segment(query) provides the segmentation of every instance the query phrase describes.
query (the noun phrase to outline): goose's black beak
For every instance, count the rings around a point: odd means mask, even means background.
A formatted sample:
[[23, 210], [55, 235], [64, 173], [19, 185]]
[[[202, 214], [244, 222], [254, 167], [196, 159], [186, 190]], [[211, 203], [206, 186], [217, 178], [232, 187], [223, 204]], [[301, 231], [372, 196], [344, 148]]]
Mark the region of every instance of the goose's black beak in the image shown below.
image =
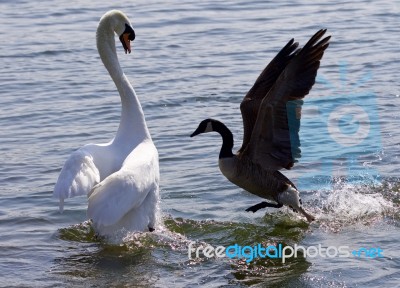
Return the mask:
[[193, 137], [197, 135], [202, 133], [199, 128], [201, 127], [197, 128], [190, 136], [191, 137]]
[[197, 129], [189, 136], [192, 137], [193, 137], [202, 133], [204, 133], [204, 129], [201, 124], [200, 126], [199, 124], [199, 128], [198, 126]]
[[135, 33], [132, 27], [127, 24], [125, 24], [125, 29], [124, 31], [119, 38], [122, 44], [125, 51], [125, 53], [131, 53], [131, 45], [130, 41], [133, 41], [135, 38]]

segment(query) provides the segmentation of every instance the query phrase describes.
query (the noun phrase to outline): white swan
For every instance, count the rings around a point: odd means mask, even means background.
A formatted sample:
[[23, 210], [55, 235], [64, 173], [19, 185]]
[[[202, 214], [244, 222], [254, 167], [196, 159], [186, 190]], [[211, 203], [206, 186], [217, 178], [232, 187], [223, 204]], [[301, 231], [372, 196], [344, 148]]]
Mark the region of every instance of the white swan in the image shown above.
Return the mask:
[[54, 189], [53, 196], [59, 198], [61, 212], [63, 208], [63, 203], [65, 198], [81, 195], [88, 195], [88, 206], [87, 215], [93, 222], [94, 227], [97, 233], [103, 236], [110, 236], [120, 230], [133, 231], [151, 231], [155, 228], [159, 197], [159, 171], [158, 152], [151, 139], [140, 103], [133, 88], [120, 67], [115, 48], [114, 32], [119, 36], [126, 53], [131, 52], [130, 41], [136, 37], [128, 18], [121, 11], [113, 10], [103, 15], [99, 23], [96, 36], [98, 52], [111, 77], [118, 89], [121, 98], [122, 108], [120, 124], [115, 138], [106, 144], [88, 144], [72, 153], [62, 169]]

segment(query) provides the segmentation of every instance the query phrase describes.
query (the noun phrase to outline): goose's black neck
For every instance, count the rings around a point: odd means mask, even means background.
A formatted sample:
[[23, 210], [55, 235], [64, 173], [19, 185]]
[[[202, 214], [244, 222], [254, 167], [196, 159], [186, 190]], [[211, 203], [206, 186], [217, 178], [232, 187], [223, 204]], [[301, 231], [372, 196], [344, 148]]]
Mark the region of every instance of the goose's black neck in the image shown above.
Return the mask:
[[222, 137], [223, 143], [220, 151], [219, 158], [224, 158], [233, 157], [233, 155], [232, 151], [234, 143], [233, 138], [233, 136], [230, 130], [222, 123], [218, 121], [219, 122], [214, 122], [212, 125], [214, 131], [218, 132]]

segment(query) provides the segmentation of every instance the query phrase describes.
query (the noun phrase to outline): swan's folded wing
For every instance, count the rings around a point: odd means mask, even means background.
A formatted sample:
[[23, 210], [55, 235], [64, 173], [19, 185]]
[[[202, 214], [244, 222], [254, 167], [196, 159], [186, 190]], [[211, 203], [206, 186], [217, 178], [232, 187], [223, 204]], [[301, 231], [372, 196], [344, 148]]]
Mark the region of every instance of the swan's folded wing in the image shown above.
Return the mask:
[[300, 148], [299, 133], [301, 113], [301, 109], [303, 102], [301, 99], [307, 95], [313, 86], [322, 56], [329, 43], [330, 36], [320, 39], [324, 34], [326, 30], [319, 30], [296, 55], [290, 62], [281, 74], [271, 89], [261, 102], [260, 108], [256, 122], [248, 145], [243, 154], [267, 169], [290, 169], [300, 156]]
[[59, 198], [60, 202], [60, 211], [63, 211], [63, 203], [64, 199], [80, 195], [87, 195], [93, 187], [100, 182], [100, 175], [98, 170], [93, 161], [92, 155], [83, 149], [79, 149], [70, 155], [61, 171], [53, 192], [53, 197]]
[[95, 186], [89, 195], [87, 215], [98, 228], [114, 225], [127, 213], [131, 210], [139, 207], [142, 203], [150, 191], [155, 188], [154, 176], [146, 173], [135, 173], [130, 170], [119, 170], [105, 179], [99, 184]]
[[248, 92], [242, 101], [240, 107], [243, 120], [244, 132], [242, 146], [238, 152], [242, 152], [246, 147], [250, 139], [254, 125], [256, 121], [260, 105], [263, 99], [276, 81], [291, 59], [295, 56], [298, 43], [291, 39], [281, 50], [266, 67], [259, 76], [252, 87]]

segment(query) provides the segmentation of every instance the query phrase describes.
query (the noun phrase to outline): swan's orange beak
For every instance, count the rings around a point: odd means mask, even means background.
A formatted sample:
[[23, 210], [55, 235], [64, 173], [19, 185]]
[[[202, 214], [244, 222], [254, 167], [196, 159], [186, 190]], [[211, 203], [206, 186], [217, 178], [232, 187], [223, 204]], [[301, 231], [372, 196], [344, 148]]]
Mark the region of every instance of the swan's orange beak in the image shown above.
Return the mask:
[[135, 38], [135, 33], [133, 29], [130, 25], [126, 24], [125, 25], [125, 29], [123, 33], [121, 34], [119, 38], [124, 48], [126, 54], [127, 52], [131, 53], [131, 46], [130, 41], [133, 41]]
[[128, 33], [124, 33], [122, 36], [122, 41], [121, 41], [124, 47], [125, 51], [125, 53], [131, 53], [131, 49], [130, 38], [129, 40], [130, 34]]

